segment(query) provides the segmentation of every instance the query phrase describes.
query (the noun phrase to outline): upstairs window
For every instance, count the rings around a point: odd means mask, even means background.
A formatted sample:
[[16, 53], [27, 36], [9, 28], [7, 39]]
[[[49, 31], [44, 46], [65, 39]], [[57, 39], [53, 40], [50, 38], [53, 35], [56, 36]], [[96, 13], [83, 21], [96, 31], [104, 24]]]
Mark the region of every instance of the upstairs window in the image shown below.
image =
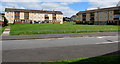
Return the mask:
[[107, 14], [109, 12], [106, 11], [103, 13]]
[[107, 19], [107, 17], [103, 17], [106, 19]]
[[112, 13], [112, 11], [109, 12]]
[[102, 14], [102, 12], [99, 12], [99, 14]]
[[99, 18], [102, 19], [102, 17]]
[[109, 16], [109, 18], [112, 18], [112, 16]]

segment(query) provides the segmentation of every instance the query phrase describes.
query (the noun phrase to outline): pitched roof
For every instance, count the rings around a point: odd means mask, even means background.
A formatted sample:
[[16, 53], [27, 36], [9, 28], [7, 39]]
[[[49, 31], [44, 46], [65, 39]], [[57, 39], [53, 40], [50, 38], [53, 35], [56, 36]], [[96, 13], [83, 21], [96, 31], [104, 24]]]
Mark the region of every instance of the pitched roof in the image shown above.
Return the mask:
[[85, 13], [96, 12], [104, 11], [108, 11], [111, 10], [109, 11], [114, 10], [119, 10], [120, 8], [120, 6], [116, 6], [118, 7], [115, 7], [103, 8], [91, 10], [81, 11], [80, 10], [77, 14]]
[[5, 12], [9, 11], [12, 12], [16, 11], [17, 12], [29, 12], [38, 13], [42, 13], [55, 14], [64, 14], [60, 11], [52, 11], [40, 10], [35, 10], [23, 9], [10, 8], [5, 8]]

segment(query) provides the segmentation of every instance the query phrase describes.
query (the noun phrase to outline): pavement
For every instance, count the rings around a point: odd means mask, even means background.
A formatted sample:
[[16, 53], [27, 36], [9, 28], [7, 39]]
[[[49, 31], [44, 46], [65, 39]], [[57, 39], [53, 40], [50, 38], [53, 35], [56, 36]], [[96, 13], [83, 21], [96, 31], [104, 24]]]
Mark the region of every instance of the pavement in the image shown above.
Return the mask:
[[10, 26], [6, 27], [8, 28], [5, 28], [4, 33], [3, 31], [2, 36], [9, 36], [10, 30]]
[[20, 40], [33, 39], [44, 39], [48, 38], [46, 39], [51, 38], [58, 38], [71, 37], [88, 37], [101, 36], [114, 36], [118, 35], [118, 32], [101, 32], [97, 33], [78, 33], [64, 34], [45, 34], [31, 35], [14, 35], [10, 36], [12, 35], [6, 36], [3, 35], [2, 38], [2, 40]]
[[119, 42], [118, 40], [118, 36], [99, 36], [95, 37], [76, 37], [62, 38], [58, 38], [42, 39], [25, 40], [3, 40], [2, 43], [2, 53], [3, 53], [2, 57], [2, 61], [5, 62], [41, 62], [54, 61], [68, 59], [80, 58], [87, 57], [91, 57], [104, 55], [110, 53], [114, 53], [112, 52], [118, 51], [118, 46]]

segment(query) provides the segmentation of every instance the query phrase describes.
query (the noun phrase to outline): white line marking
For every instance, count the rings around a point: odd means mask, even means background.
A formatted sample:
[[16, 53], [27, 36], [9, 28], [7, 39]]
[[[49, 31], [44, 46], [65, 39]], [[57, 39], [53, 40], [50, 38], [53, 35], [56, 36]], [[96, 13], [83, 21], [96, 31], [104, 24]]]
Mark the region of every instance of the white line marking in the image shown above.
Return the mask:
[[95, 43], [98, 44], [105, 44], [116, 43], [114, 42], [103, 42], [99, 43]]
[[52, 40], [50, 39], [33, 39], [36, 40]]
[[116, 42], [120, 42], [118, 41], [113, 41]]
[[66, 39], [64, 38], [56, 38], [59, 39]]
[[104, 38], [102, 37], [96, 37], [99, 38]]

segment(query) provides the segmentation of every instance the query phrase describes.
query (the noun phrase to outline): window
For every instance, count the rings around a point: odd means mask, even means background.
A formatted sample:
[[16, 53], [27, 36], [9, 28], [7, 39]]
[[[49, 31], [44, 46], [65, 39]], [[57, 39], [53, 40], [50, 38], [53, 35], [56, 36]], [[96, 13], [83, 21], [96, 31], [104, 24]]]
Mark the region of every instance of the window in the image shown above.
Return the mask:
[[108, 12], [107, 11], [103, 12], [107, 14]]
[[107, 17], [103, 17], [106, 19], [107, 19]]
[[48, 13], [43, 13], [46, 15], [48, 15]]
[[112, 16], [109, 17], [112, 18]]
[[102, 19], [102, 17], [99, 18]]
[[19, 14], [19, 12], [15, 12], [15, 14]]
[[98, 13], [93, 13], [96, 14]]
[[99, 12], [99, 14], [102, 14], [102, 12]]
[[15, 18], [19, 18], [19, 16], [15, 16]]
[[112, 11], [109, 12], [112, 13]]
[[117, 18], [120, 18], [120, 15], [116, 15], [113, 17]]
[[28, 18], [30, 16], [24, 16], [24, 18]]
[[23, 13], [26, 14], [30, 14], [28, 13]]
[[86, 13], [81, 14], [84, 15], [86, 15]]

